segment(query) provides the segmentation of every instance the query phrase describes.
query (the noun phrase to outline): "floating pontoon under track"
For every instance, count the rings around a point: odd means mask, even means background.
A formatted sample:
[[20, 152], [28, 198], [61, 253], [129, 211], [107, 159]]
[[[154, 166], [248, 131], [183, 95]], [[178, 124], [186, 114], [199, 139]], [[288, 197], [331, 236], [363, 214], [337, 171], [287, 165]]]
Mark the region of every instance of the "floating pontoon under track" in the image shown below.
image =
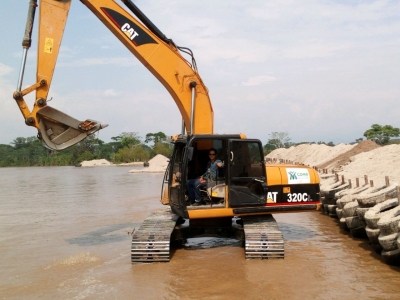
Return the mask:
[[275, 220], [272, 215], [265, 215], [261, 216], [248, 216], [242, 217], [245, 236], [245, 251], [246, 259], [261, 259], [284, 258], [284, 243], [282, 234]]
[[168, 262], [170, 259], [170, 240], [171, 234], [174, 229], [176, 222], [176, 217], [169, 208], [168, 210], [159, 210], [154, 212], [148, 217], [144, 221], [138, 230], [134, 232], [132, 239], [131, 257], [132, 263], [137, 262]]

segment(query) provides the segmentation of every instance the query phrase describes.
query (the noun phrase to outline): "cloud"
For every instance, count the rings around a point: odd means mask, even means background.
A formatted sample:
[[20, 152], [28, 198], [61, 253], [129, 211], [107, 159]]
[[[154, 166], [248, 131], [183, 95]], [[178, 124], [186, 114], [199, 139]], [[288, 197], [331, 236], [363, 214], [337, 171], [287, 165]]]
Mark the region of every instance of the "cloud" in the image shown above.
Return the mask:
[[107, 97], [116, 97], [122, 94], [118, 92], [113, 89], [108, 89], [104, 91], [104, 96]]
[[311, 40], [309, 41], [304, 41], [297, 45], [294, 45], [283, 50], [283, 55], [288, 58], [298, 59], [305, 58], [319, 58], [328, 57], [333, 55], [337, 52], [349, 48], [346, 44], [341, 44], [339, 45], [335, 43], [331, 43], [322, 41], [315, 41]]
[[75, 46], [76, 47], [72, 47], [61, 45], [58, 57], [59, 59], [64, 58], [71, 58], [75, 57], [80, 54], [80, 50]]
[[255, 86], [260, 85], [267, 82], [275, 81], [276, 79], [275, 77], [271, 76], [261, 75], [263, 76], [250, 77], [246, 82], [242, 82], [241, 85], [244, 86]]
[[6, 65], [2, 63], [0, 63], [0, 76], [3, 76], [8, 74], [13, 71], [13, 68]]

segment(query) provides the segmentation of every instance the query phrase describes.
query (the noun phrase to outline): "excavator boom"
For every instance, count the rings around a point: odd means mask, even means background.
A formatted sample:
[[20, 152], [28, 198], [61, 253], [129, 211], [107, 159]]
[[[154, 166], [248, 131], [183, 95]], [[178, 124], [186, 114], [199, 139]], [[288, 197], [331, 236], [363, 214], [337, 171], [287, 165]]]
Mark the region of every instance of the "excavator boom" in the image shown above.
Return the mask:
[[[146, 27], [137, 19], [112, 0], [81, 0], [100, 20], [153, 75], [161, 82], [171, 95], [179, 109], [186, 127], [186, 131], [191, 134], [213, 134], [213, 110], [207, 89], [197, 72], [196, 66], [188, 62], [179, 52], [179, 48], [172, 41], [167, 39], [143, 14], [141, 18], [150, 28]], [[137, 14], [141, 13], [131, 0], [123, 0], [127, 7]], [[193, 92], [195, 95], [195, 102], [191, 100], [194, 98]]]
[[[141, 12], [130, 0], [123, 0], [127, 7], [139, 16], [133, 16], [113, 0], [81, 0], [120, 41], [164, 86], [172, 96], [181, 114], [186, 131], [190, 134], [213, 134], [213, 111], [207, 88], [198, 74], [194, 59], [191, 64], [180, 54], [179, 49], [187, 49], [176, 46], [173, 41], [166, 38]], [[38, 136], [49, 149], [61, 150], [73, 145], [108, 125], [97, 121], [89, 119], [82, 121], [77, 120], [47, 105], [48, 96], [58, 55], [72, 0], [59, 1], [55, 0], [39, 0], [39, 20], [36, 83], [21, 91], [27, 53], [31, 43], [31, 36], [38, 0], [30, 0], [26, 29], [23, 41], [24, 52], [18, 84], [14, 97], [25, 119], [27, 125], [36, 127], [39, 132]], [[27, 106], [24, 96], [36, 90], [35, 102], [31, 111]]]

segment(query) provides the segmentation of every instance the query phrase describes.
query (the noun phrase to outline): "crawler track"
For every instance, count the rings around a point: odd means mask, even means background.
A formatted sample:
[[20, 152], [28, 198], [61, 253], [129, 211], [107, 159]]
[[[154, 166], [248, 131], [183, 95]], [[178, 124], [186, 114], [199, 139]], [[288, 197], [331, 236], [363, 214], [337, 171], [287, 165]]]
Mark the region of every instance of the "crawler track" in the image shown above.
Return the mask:
[[282, 234], [275, 220], [272, 215], [266, 215], [262, 216], [250, 216], [242, 217], [245, 236], [245, 251], [246, 259], [261, 259], [284, 258], [284, 243]]
[[132, 263], [137, 262], [168, 262], [170, 259], [170, 237], [176, 223], [176, 216], [168, 209], [166, 210], [159, 210], [154, 212], [148, 217], [144, 221], [138, 230], [135, 231], [132, 238], [131, 259]]

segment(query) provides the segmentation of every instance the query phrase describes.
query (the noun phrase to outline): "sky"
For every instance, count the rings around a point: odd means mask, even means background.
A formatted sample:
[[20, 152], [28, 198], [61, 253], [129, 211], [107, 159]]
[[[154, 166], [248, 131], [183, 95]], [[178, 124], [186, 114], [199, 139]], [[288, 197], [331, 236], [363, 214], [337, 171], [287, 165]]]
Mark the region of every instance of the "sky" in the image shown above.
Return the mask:
[[[249, 138], [260, 139], [265, 145], [273, 132], [287, 132], [292, 142], [317, 142], [352, 143], [374, 124], [400, 126], [400, 1], [271, 0], [231, 1], [138, 0], [134, 2], [163, 33], [178, 45], [190, 48], [194, 53], [200, 75], [209, 91], [214, 111], [214, 133], [244, 133]], [[181, 132], [181, 116], [171, 96], [157, 80], [79, 0], [73, 0], [49, 96], [50, 105], [80, 120], [93, 119], [110, 125], [98, 133], [98, 138], [106, 142], [123, 132], [137, 132], [143, 139], [146, 134], [162, 131], [167, 135], [173, 135]], [[12, 94], [16, 90], [22, 57], [22, 39], [25, 28], [29, 0], [2, 1], [2, 14], [0, 34], [0, 144], [9, 144], [17, 137], [36, 136], [36, 128], [26, 126]], [[29, 51], [23, 84], [23, 89], [35, 83], [37, 29], [32, 34], [33, 44]], [[32, 109], [34, 93], [25, 98]]]

